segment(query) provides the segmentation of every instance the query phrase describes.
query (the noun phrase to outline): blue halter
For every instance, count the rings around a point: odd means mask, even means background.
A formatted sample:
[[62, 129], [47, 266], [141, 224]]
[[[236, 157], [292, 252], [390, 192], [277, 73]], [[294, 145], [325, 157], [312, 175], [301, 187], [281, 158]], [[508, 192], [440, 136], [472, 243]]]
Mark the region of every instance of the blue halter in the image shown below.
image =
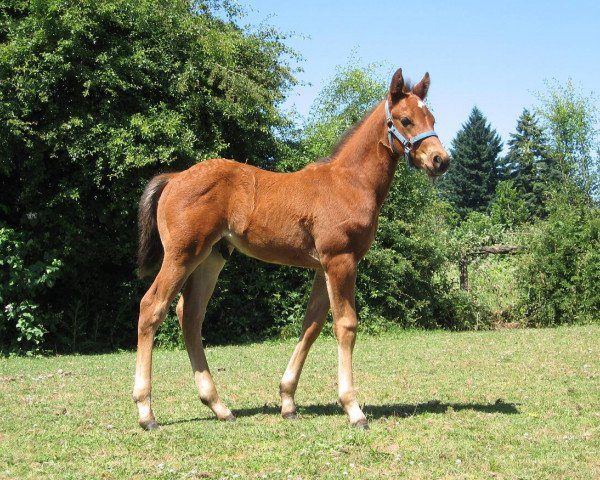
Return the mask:
[[392, 116], [390, 110], [388, 101], [386, 98], [385, 105], [386, 118], [388, 129], [388, 138], [390, 147], [393, 153], [396, 153], [393, 144], [393, 137], [397, 139], [402, 145], [404, 149], [404, 154], [408, 167], [414, 167], [411, 157], [411, 152], [415, 144], [426, 138], [434, 136], [438, 137], [437, 133], [433, 130], [426, 131], [408, 139], [402, 135], [394, 125]]

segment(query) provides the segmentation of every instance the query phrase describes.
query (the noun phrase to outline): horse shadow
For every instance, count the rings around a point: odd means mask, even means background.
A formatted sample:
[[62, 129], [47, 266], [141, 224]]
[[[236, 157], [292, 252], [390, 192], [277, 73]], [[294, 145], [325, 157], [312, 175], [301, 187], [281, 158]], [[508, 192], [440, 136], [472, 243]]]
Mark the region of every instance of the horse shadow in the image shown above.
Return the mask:
[[[484, 413], [520, 414], [516, 403], [509, 403], [499, 399], [492, 403], [485, 404], [477, 403], [446, 403], [436, 400], [415, 404], [398, 404], [364, 405], [363, 410], [368, 419], [378, 419], [390, 417], [398, 417], [405, 418], [429, 413], [442, 414], [452, 411], [471, 410]], [[339, 415], [343, 413], [342, 407], [335, 403], [326, 404], [298, 405], [298, 416], [307, 415], [324, 416]], [[249, 417], [261, 414], [280, 414], [280, 406], [272, 404], [267, 404], [260, 407], [245, 408], [232, 411], [236, 417]]]
[[[483, 413], [512, 415], [520, 413], [516, 404], [499, 399], [492, 403], [447, 403], [435, 400], [414, 404], [396, 404], [364, 405], [363, 410], [368, 419], [373, 420], [385, 418], [406, 418], [426, 414], [443, 414], [454, 411], [470, 410]], [[298, 416], [337, 416], [343, 414], [342, 407], [334, 402], [329, 404], [320, 404], [298, 405]], [[280, 415], [280, 406], [275, 404], [265, 404], [261, 406], [231, 410], [233, 414], [238, 418], [250, 417], [267, 414]], [[162, 426], [215, 419], [213, 416], [160, 422]]]

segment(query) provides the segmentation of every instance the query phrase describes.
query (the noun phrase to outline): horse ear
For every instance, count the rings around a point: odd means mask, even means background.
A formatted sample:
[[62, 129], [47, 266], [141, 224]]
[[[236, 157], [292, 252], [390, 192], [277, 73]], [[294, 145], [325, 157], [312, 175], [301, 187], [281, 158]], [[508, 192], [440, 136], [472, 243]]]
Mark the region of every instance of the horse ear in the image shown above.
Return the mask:
[[427, 95], [430, 84], [430, 77], [428, 71], [419, 83], [413, 87], [412, 92], [422, 100], [424, 100]]
[[389, 91], [391, 99], [393, 103], [397, 102], [404, 94], [403, 91], [404, 85], [404, 81], [401, 68], [399, 68], [394, 74], [391, 81], [390, 87], [390, 91]]

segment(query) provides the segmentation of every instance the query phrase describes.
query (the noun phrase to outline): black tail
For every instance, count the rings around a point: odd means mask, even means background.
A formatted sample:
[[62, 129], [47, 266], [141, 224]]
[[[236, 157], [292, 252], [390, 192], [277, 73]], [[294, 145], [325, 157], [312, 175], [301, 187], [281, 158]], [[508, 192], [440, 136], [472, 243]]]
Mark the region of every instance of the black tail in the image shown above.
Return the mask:
[[148, 275], [157, 267], [161, 260], [163, 255], [163, 249], [158, 230], [156, 217], [158, 201], [164, 188], [174, 174], [163, 174], [155, 177], [149, 182], [140, 198], [138, 216], [139, 239], [138, 258], [138, 276], [142, 278]]

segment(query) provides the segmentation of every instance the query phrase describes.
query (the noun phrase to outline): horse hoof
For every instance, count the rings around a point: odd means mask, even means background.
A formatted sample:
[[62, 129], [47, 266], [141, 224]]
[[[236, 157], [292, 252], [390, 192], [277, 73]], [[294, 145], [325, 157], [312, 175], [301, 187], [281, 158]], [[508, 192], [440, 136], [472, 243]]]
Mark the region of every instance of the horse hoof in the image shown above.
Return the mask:
[[223, 419], [222, 420], [222, 421], [227, 422], [235, 422], [236, 420], [236, 418], [231, 412], [228, 416]]
[[283, 414], [282, 417], [286, 420], [298, 420], [299, 417], [298, 416], [296, 412], [288, 412], [290, 413]]
[[369, 425], [366, 419], [363, 419], [359, 420], [355, 423], [353, 425], [355, 428], [363, 430], [367, 430], [369, 429]]
[[156, 430], [160, 428], [158, 424], [155, 420], [149, 420], [151, 421], [146, 421], [140, 422], [140, 425], [144, 430], [149, 431]]

